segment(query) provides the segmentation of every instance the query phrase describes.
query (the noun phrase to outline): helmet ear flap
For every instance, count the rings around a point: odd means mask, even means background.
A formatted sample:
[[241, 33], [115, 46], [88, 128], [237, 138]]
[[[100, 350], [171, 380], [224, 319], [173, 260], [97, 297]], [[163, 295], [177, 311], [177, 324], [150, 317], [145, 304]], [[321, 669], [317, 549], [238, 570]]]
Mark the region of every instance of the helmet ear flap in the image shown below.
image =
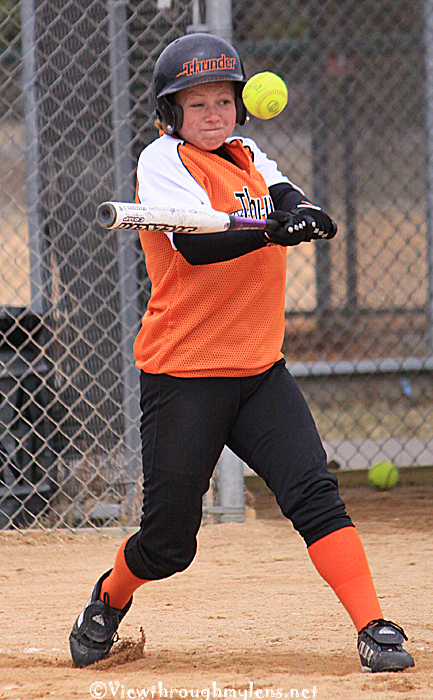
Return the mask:
[[242, 98], [242, 92], [244, 85], [243, 81], [242, 83], [234, 83], [235, 96], [236, 118], [236, 122], [241, 125], [244, 125], [247, 119], [247, 111]]
[[166, 133], [170, 134], [174, 134], [181, 128], [183, 121], [183, 110], [180, 105], [174, 104], [165, 96], [157, 99], [157, 115], [161, 122]]
[[244, 125], [247, 119], [247, 111], [243, 101], [241, 95], [235, 96], [236, 116], [236, 122], [241, 125]]

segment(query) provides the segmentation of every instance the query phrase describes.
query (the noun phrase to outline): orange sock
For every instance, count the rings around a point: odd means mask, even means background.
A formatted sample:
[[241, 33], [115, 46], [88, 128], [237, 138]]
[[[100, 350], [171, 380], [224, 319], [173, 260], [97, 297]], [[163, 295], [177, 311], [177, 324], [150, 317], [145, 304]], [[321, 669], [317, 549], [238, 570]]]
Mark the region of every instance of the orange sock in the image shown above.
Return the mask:
[[117, 553], [113, 569], [108, 577], [103, 581], [100, 594], [100, 599], [103, 600], [103, 596], [106, 591], [109, 595], [109, 602], [110, 606], [119, 610], [123, 609], [136, 589], [148, 581], [147, 580], [136, 577], [130, 570], [126, 563], [124, 553], [125, 546], [129, 538], [122, 543]]
[[348, 526], [335, 531], [313, 543], [308, 549], [312, 561], [318, 572], [331, 587], [349, 614], [358, 631], [369, 622], [383, 617], [362, 543], [357, 532], [354, 527]]

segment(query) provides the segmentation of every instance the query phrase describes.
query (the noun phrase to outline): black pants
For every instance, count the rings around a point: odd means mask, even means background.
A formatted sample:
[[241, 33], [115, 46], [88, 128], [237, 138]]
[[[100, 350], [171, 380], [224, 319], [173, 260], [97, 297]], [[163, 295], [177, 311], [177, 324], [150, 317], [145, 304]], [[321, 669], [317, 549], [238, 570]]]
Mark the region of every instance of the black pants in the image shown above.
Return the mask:
[[142, 443], [143, 467], [143, 511], [140, 530], [128, 542], [125, 549], [126, 561], [133, 574], [144, 579], [160, 579], [185, 569], [193, 560], [196, 550], [196, 537], [202, 518], [202, 497], [209, 487], [210, 478], [225, 444], [262, 477], [273, 492], [282, 511], [309, 545], [333, 531], [352, 524], [339, 495], [336, 476], [327, 471], [325, 452], [309, 409], [297, 385], [281, 360], [262, 375], [240, 378], [216, 378], [212, 377], [188, 379], [141, 373]]

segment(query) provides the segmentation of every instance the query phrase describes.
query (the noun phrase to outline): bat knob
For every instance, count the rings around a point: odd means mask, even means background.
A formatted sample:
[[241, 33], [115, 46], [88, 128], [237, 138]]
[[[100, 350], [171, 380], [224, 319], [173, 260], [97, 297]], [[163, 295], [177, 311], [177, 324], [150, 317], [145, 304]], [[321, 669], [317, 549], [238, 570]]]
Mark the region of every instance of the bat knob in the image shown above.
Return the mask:
[[96, 214], [96, 218], [100, 226], [107, 229], [111, 228], [114, 224], [116, 220], [117, 216], [117, 212], [115, 207], [109, 202], [104, 202], [98, 206]]
[[329, 238], [333, 238], [336, 234], [338, 229], [337, 223], [336, 222], [332, 220], [332, 230], [330, 236], [329, 234]]
[[277, 220], [273, 219], [266, 219], [266, 226], [265, 230], [270, 233], [276, 233], [279, 229], [281, 225]]

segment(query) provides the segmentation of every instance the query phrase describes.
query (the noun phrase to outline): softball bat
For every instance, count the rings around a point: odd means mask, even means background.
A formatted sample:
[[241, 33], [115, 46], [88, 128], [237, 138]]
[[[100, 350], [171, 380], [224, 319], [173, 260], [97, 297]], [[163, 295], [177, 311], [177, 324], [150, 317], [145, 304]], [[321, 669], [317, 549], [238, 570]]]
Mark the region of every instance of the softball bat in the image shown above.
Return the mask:
[[184, 209], [149, 207], [140, 204], [109, 201], [100, 204], [97, 210], [96, 217], [100, 226], [105, 229], [124, 229], [154, 231], [162, 231], [174, 233], [209, 233], [229, 230], [258, 229], [271, 231], [279, 228], [280, 224], [276, 220], [250, 218], [233, 215], [214, 210]]

